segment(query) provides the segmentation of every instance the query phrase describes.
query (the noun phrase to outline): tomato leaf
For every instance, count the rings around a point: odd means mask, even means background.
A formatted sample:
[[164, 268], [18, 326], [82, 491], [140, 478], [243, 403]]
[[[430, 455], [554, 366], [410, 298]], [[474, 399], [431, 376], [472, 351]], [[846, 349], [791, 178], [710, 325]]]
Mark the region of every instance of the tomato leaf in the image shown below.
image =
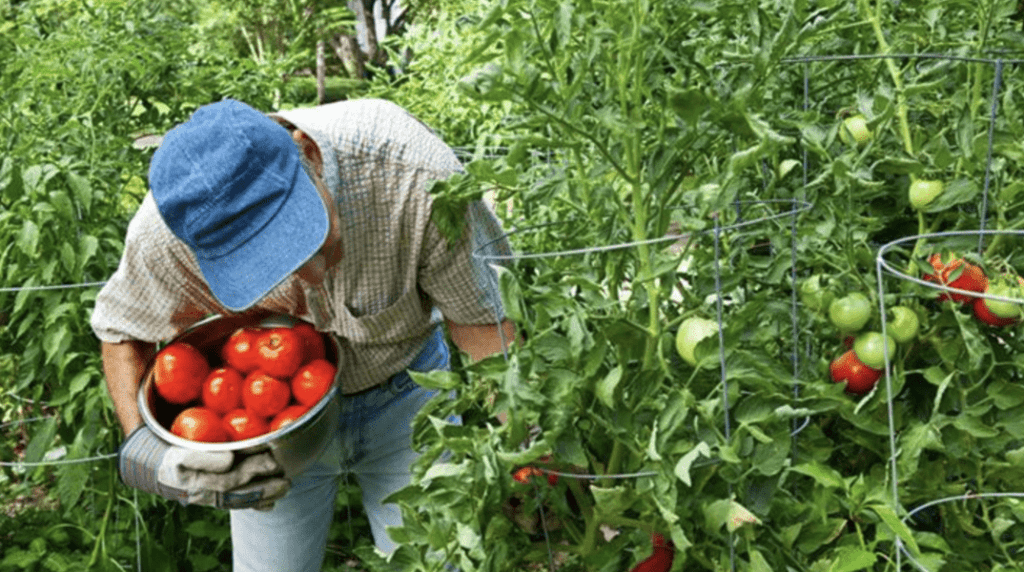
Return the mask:
[[604, 405], [610, 409], [615, 409], [617, 405], [615, 397], [615, 391], [622, 379], [623, 374], [623, 370], [622, 366], [616, 366], [611, 371], [595, 384], [594, 392], [597, 397]]
[[675, 466], [674, 471], [675, 475], [688, 487], [692, 486], [690, 471], [695, 461], [702, 457], [711, 458], [711, 451], [709, 445], [705, 442], [701, 442], [692, 449], [681, 457]]
[[818, 484], [827, 488], [834, 488], [844, 490], [848, 487], [839, 472], [830, 467], [814, 462], [794, 466], [790, 470], [810, 477], [815, 480]]
[[[62, 467], [57, 480], [57, 493], [62, 507], [72, 508], [77, 504], [83, 493], [90, 477], [90, 465], [87, 463], [70, 463]], [[79, 455], [72, 454], [67, 458], [71, 459], [78, 458]], [[77, 447], [72, 448], [73, 452]]]
[[57, 417], [51, 416], [40, 422], [34, 428], [33, 436], [26, 448], [24, 454], [24, 462], [31, 463], [35, 463], [41, 461], [45, 453], [53, 447], [57, 429]]
[[876, 513], [889, 529], [898, 536], [914, 555], [920, 554], [920, 550], [911, 530], [907, 527], [890, 506], [877, 504], [872, 504], [869, 508]]
[[859, 548], [849, 547], [839, 547], [835, 552], [835, 557], [832, 562], [832, 565], [828, 568], [828, 572], [852, 572], [869, 568], [877, 561], [877, 555], [870, 551]]
[[17, 243], [19, 247], [26, 256], [33, 257], [37, 256], [37, 252], [40, 236], [40, 231], [38, 225], [31, 220], [25, 220], [18, 237]]
[[924, 208], [924, 212], [929, 213], [941, 212], [949, 209], [954, 206], [962, 204], [975, 203], [979, 201], [982, 188], [975, 181], [966, 179], [958, 179], [947, 182], [941, 194], [940, 194]]

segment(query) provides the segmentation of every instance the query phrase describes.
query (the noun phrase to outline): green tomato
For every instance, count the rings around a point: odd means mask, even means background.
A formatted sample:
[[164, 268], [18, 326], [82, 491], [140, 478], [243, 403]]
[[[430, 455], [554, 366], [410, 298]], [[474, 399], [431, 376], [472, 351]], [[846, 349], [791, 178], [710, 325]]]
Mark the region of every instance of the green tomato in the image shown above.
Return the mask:
[[907, 343], [914, 339], [918, 334], [920, 323], [918, 316], [914, 310], [906, 306], [898, 306], [891, 309], [893, 319], [887, 323], [887, 333], [898, 343]]
[[867, 121], [863, 115], [857, 114], [845, 118], [840, 126], [839, 135], [841, 140], [846, 144], [852, 146], [859, 146], [868, 142], [872, 138], [872, 133], [867, 124]]
[[913, 208], [917, 210], [921, 210], [925, 208], [941, 194], [944, 189], [944, 185], [943, 181], [935, 180], [923, 180], [919, 179], [913, 181], [909, 188], [908, 194], [910, 202]]
[[692, 366], [697, 366], [697, 360], [694, 351], [698, 343], [704, 339], [712, 336], [718, 332], [718, 325], [716, 321], [699, 317], [691, 317], [682, 322], [677, 332], [676, 339], [676, 349], [681, 358]]
[[891, 360], [895, 354], [896, 348], [896, 343], [892, 336], [884, 335], [880, 332], [871, 331], [858, 335], [854, 342], [853, 349], [858, 359], [870, 368], [877, 369], [883, 369], [885, 362], [886, 347]]
[[825, 312], [834, 298], [834, 295], [822, 283], [823, 279], [828, 280], [821, 275], [814, 275], [801, 282], [798, 293], [801, 303], [810, 309], [815, 312]]
[[[1014, 302], [985, 298], [984, 303], [993, 316], [1003, 319], [1013, 319], [1021, 317], [1021, 304]], [[985, 293], [1011, 299], [1024, 297], [1024, 293], [1018, 288], [1015, 288], [1007, 284], [990, 284]]]
[[871, 315], [871, 303], [865, 295], [858, 292], [854, 292], [833, 301], [829, 307], [829, 318], [835, 327], [844, 332], [856, 332], [865, 326]]

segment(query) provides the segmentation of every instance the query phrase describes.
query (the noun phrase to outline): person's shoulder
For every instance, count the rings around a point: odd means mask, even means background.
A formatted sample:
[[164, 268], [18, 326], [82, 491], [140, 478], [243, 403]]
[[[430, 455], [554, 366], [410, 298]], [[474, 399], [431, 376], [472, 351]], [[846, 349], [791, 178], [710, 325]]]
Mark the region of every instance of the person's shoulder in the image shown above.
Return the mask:
[[345, 120], [347, 122], [355, 121], [368, 123], [381, 118], [390, 117], [415, 119], [408, 110], [396, 103], [385, 99], [375, 98], [364, 98], [339, 101], [325, 104], [315, 108], [318, 116], [327, 121]]
[[151, 193], [147, 193], [129, 223], [125, 240], [138, 251], [155, 253], [159, 252], [177, 258], [188, 257], [188, 249], [181, 240], [176, 237], [167, 225], [154, 200]]

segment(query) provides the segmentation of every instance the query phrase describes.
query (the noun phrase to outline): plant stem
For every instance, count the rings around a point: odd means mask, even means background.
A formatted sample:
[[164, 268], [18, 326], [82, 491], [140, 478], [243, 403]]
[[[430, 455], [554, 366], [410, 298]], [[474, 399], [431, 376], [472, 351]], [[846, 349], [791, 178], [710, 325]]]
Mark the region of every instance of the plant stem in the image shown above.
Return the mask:
[[114, 480], [112, 474], [108, 481], [107, 493], [108, 497], [107, 503], [89, 562], [87, 569], [93, 569], [98, 562], [101, 554], [106, 555], [105, 536], [105, 530], [110, 519], [115, 499]]
[[[909, 127], [908, 110], [903, 81], [896, 64], [892, 58], [886, 56], [885, 64], [893, 81], [897, 100], [897, 116], [899, 120], [901, 135], [906, 153], [911, 157], [915, 155]], [[865, 12], [874, 32], [877, 41], [879, 45], [878, 53], [884, 56], [890, 53], [891, 49], [885, 37], [881, 22], [881, 7], [884, 0], [879, 0], [873, 13], [867, 4], [867, 0], [858, 0], [861, 9]]]
[[918, 226], [918, 232], [919, 238], [915, 242], [913, 250], [907, 264], [907, 267], [905, 271], [906, 274], [911, 275], [915, 266], [915, 262], [924, 246], [924, 238], [920, 236], [926, 233], [928, 229], [926, 223], [924, 216], [924, 212], [921, 210], [917, 210]]

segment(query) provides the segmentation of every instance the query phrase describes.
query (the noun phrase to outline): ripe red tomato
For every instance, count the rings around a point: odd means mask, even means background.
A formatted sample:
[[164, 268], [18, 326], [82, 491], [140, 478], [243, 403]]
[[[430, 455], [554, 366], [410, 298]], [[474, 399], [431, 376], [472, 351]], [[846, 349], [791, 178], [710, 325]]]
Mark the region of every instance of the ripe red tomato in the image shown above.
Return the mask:
[[185, 409], [178, 414], [171, 425], [171, 433], [188, 440], [203, 442], [227, 442], [228, 436], [221, 424], [221, 418], [219, 414], [205, 407], [196, 406]]
[[846, 382], [846, 392], [855, 395], [862, 395], [872, 391], [882, 374], [882, 370], [870, 368], [858, 359], [856, 354], [852, 348], [830, 363], [830, 374], [833, 382], [838, 383]]
[[222, 420], [222, 425], [230, 441], [239, 441], [260, 436], [269, 432], [270, 428], [267, 422], [264, 418], [255, 415], [244, 409], [235, 409], [225, 414]]
[[274, 377], [282, 379], [290, 379], [303, 363], [303, 343], [300, 335], [288, 327], [278, 327], [263, 331], [257, 338], [256, 343], [257, 355], [256, 362], [259, 369]]
[[222, 415], [241, 407], [242, 386], [244, 379], [240, 372], [228, 366], [215, 369], [210, 372], [203, 384], [202, 395], [203, 405]]
[[224, 362], [244, 375], [248, 374], [257, 369], [256, 356], [256, 340], [262, 331], [257, 328], [238, 328], [228, 339], [222, 348], [221, 353]]
[[303, 363], [308, 363], [316, 359], [326, 359], [326, 349], [324, 340], [321, 334], [310, 324], [305, 322], [301, 322], [292, 327], [292, 330], [299, 334], [302, 340], [303, 350]]
[[[987, 289], [988, 280], [982, 269], [976, 265], [966, 262], [961, 258], [955, 258], [947, 263], [943, 262], [942, 257], [938, 252], [929, 257], [929, 262], [936, 273], [923, 276], [925, 280], [963, 290], [975, 292], [983, 292]], [[960, 303], [967, 303], [976, 298], [972, 296], [953, 292], [944, 292], [938, 297], [939, 302], [950, 299]]]
[[209, 372], [209, 364], [203, 355], [194, 347], [188, 344], [179, 342], [170, 344], [162, 349], [157, 355], [153, 366], [154, 382], [157, 393], [167, 401], [174, 404], [184, 405], [200, 397], [202, 390], [203, 383]]
[[546, 473], [537, 467], [529, 466], [524, 466], [515, 471], [512, 476], [514, 481], [524, 484], [529, 484], [532, 477], [537, 476], [545, 476], [546, 474], [548, 484], [552, 486], [556, 485], [558, 481], [558, 475], [549, 473]]
[[674, 548], [671, 541], [666, 540], [664, 536], [655, 532], [652, 536], [653, 553], [648, 558], [642, 561], [632, 568], [630, 572], [667, 572], [671, 569], [674, 559]]
[[261, 370], [257, 370], [246, 377], [243, 383], [242, 400], [244, 408], [255, 416], [266, 418], [271, 418], [283, 410], [289, 403], [291, 399], [291, 394], [288, 383], [269, 375]]
[[275, 416], [271, 421], [269, 427], [271, 431], [276, 431], [296, 421], [311, 408], [303, 405], [290, 405]]
[[328, 392], [336, 374], [336, 368], [324, 359], [318, 359], [301, 366], [291, 381], [291, 392], [296, 401], [300, 404], [308, 406], [313, 406]]

